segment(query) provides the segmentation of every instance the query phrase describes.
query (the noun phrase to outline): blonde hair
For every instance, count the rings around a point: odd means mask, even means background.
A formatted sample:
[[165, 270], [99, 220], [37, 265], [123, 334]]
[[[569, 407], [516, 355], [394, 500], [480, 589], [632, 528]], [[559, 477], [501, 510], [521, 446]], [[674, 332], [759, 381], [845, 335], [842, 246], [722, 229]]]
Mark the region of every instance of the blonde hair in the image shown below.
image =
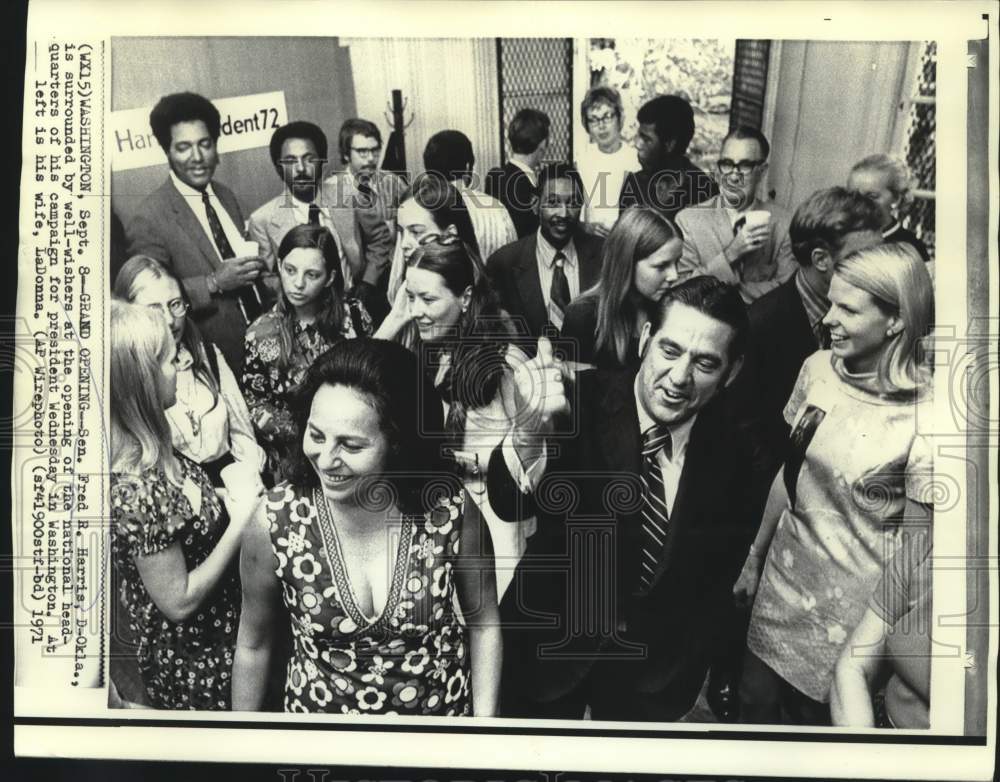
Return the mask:
[[905, 162], [897, 158], [884, 153], [869, 155], [858, 162], [850, 169], [852, 174], [859, 171], [871, 171], [888, 174], [887, 187], [900, 202], [904, 200], [910, 189], [912, 176], [910, 171]]
[[899, 243], [889, 243], [856, 251], [839, 261], [833, 272], [845, 282], [870, 294], [885, 313], [898, 317], [903, 329], [887, 338], [875, 372], [884, 393], [919, 392], [928, 383], [932, 371], [922, 341], [932, 329], [934, 320], [934, 302], [932, 284], [926, 265], [910, 245]]
[[111, 413], [111, 463], [113, 471], [137, 474], [161, 466], [169, 477], [175, 479], [180, 475], [172, 452], [172, 437], [164, 409], [161, 364], [174, 348], [174, 342], [166, 322], [160, 315], [149, 308], [113, 298], [111, 305], [110, 409]]

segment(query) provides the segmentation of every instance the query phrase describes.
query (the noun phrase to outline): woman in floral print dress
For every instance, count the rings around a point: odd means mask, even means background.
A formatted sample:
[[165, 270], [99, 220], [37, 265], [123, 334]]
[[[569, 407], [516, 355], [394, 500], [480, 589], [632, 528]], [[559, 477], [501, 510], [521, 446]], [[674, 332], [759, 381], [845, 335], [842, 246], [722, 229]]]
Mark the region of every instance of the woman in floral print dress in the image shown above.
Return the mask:
[[371, 335], [372, 321], [360, 300], [344, 296], [344, 283], [335, 239], [326, 227], [304, 224], [291, 229], [284, 237], [278, 249], [278, 268], [282, 292], [273, 308], [259, 317], [248, 329], [245, 338], [245, 357], [241, 383], [257, 436], [266, 450], [268, 470], [276, 481], [283, 478], [286, 461], [298, 446], [299, 435], [291, 416], [290, 399], [311, 364], [324, 352], [341, 339]]
[[[164, 411], [174, 404], [176, 389], [176, 345], [164, 319], [148, 307], [116, 301], [111, 306], [111, 506], [114, 570], [130, 625], [138, 641], [137, 661], [149, 705], [163, 709], [225, 710], [229, 708], [231, 676], [240, 605], [240, 589], [235, 559], [243, 529], [257, 504], [254, 497], [230, 507], [231, 515], [223, 508], [207, 474], [195, 462], [172, 449], [171, 431]], [[112, 659], [111, 674], [114, 682], [116, 665]]]
[[[377, 340], [350, 340], [338, 344], [316, 362], [301, 393], [305, 406], [298, 416], [303, 434], [301, 459], [291, 468], [291, 479], [272, 490], [246, 535], [241, 564], [244, 598], [234, 677], [234, 709], [259, 709], [281, 600], [290, 619], [295, 643], [285, 682], [285, 710], [296, 712], [488, 716], [495, 713], [502, 658], [492, 550], [488, 532], [473, 504], [465, 502], [459, 483], [450, 477], [440, 456], [440, 443], [420, 432], [441, 431], [442, 413], [438, 398], [419, 371], [416, 357], [402, 346]], [[466, 621], [464, 627], [455, 614], [456, 594]]]

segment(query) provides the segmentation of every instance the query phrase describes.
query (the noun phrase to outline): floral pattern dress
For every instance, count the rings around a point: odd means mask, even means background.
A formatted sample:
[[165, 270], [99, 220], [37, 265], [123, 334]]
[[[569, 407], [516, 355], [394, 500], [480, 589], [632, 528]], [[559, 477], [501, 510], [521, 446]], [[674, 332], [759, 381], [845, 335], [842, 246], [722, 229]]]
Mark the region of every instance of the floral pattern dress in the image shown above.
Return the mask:
[[403, 517], [398, 528], [398, 546], [386, 605], [376, 617], [365, 616], [354, 597], [333, 519], [320, 489], [300, 489], [285, 482], [269, 493], [266, 505], [277, 572], [293, 632], [293, 652], [286, 671], [285, 711], [388, 715], [469, 715], [471, 708], [468, 648], [464, 628], [455, 614], [454, 562], [459, 550], [464, 498], [456, 495], [422, 516]]
[[[304, 380], [307, 371], [317, 358], [334, 345], [311, 324], [302, 324], [296, 319], [293, 328], [292, 349], [287, 368], [276, 365], [280, 354], [280, 323], [283, 316], [276, 308], [263, 314], [248, 328], [245, 338], [245, 355], [242, 379], [244, 394], [257, 437], [267, 453], [267, 467], [276, 481], [283, 477], [285, 461], [292, 450], [299, 445], [299, 435], [290, 406], [292, 394]], [[344, 318], [341, 337], [371, 336], [373, 324], [367, 311], [358, 299], [348, 298], [344, 301], [348, 316]]]
[[197, 464], [177, 453], [183, 484], [176, 487], [159, 468], [138, 475], [118, 473], [111, 474], [111, 505], [113, 558], [122, 601], [132, 630], [138, 640], [137, 662], [150, 704], [159, 709], [228, 710], [231, 704], [231, 677], [241, 601], [238, 565], [235, 557], [216, 586], [198, 609], [184, 622], [174, 623], [161, 612], [144, 586], [135, 563], [135, 558], [155, 554], [179, 542], [188, 572], [199, 566], [211, 553], [228, 525], [228, 517], [207, 475]]

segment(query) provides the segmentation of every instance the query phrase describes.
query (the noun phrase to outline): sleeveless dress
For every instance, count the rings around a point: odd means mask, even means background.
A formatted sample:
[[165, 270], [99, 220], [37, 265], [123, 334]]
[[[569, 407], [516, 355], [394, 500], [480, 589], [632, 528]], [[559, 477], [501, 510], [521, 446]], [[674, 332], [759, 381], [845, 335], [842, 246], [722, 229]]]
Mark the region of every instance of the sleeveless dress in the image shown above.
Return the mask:
[[422, 516], [404, 516], [391, 534], [397, 548], [386, 606], [374, 617], [365, 616], [354, 597], [334, 522], [321, 491], [282, 483], [268, 494], [266, 510], [284, 604], [292, 621], [293, 650], [286, 672], [284, 711], [356, 714], [458, 716], [471, 714], [469, 662], [465, 631], [455, 614], [454, 563], [459, 551], [464, 497], [452, 497]]

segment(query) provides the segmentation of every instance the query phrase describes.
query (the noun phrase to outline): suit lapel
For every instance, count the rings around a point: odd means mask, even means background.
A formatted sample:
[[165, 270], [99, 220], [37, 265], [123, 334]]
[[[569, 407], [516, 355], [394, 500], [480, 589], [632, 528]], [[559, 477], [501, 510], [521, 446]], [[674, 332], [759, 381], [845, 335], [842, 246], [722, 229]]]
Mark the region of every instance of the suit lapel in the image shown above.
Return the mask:
[[723, 248], [727, 247], [734, 237], [733, 228], [728, 213], [725, 208], [721, 206], [721, 197], [716, 196], [714, 200], [713, 218], [711, 222], [712, 229], [718, 243], [719, 247]]
[[537, 238], [534, 234], [527, 238], [517, 260], [517, 264], [514, 269], [515, 282], [525, 313], [530, 325], [536, 327], [537, 333], [541, 334], [541, 328], [548, 321], [536, 256]]
[[190, 204], [178, 191], [169, 178], [166, 184], [169, 202], [173, 211], [178, 228], [192, 240], [198, 248], [202, 260], [208, 272], [214, 271], [219, 265], [218, 254], [216, 250], [201, 224], [192, 210], [201, 205]]

